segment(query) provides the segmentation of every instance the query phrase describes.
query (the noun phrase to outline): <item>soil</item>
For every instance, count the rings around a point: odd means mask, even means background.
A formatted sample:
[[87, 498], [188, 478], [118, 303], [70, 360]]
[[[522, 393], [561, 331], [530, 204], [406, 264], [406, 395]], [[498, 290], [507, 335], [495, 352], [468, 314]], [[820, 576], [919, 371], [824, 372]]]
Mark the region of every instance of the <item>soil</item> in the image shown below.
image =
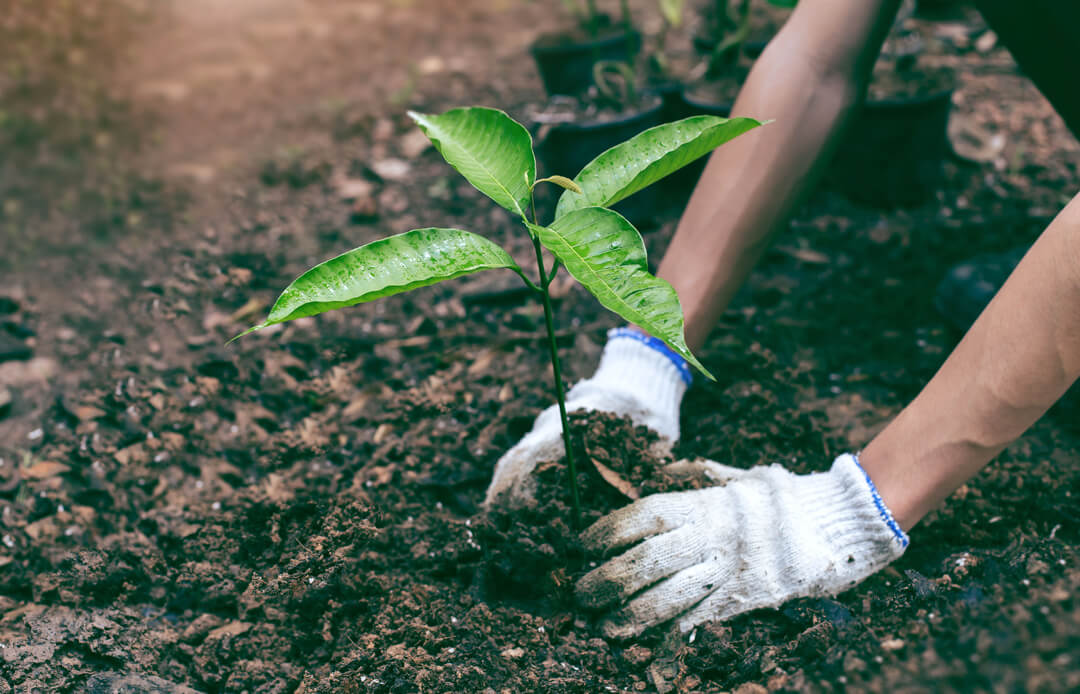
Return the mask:
[[730, 106], [734, 104], [736, 98], [749, 72], [749, 65], [740, 65], [732, 68], [731, 73], [722, 77], [702, 81], [688, 89], [687, 95], [696, 102]]
[[641, 114], [651, 111], [661, 105], [661, 98], [651, 93], [635, 93], [629, 98], [613, 93], [612, 97], [600, 95], [595, 88], [590, 88], [589, 92], [580, 98], [556, 97], [544, 104], [543, 109], [533, 109], [529, 115], [529, 121], [540, 126], [565, 124], [586, 129], [608, 123], [630, 119]]
[[[21, 162], [62, 163], [74, 176], [52, 176], [52, 168], [2, 168], [0, 331], [17, 344], [0, 363], [0, 692], [65, 691], [215, 692], [626, 691], [1074, 691], [1080, 688], [1080, 530], [1077, 413], [1052, 412], [911, 532], [910, 550], [892, 566], [834, 599], [801, 600], [681, 634], [662, 626], [627, 644], [610, 641], [566, 598], [574, 577], [590, 566], [567, 529], [561, 467], [549, 466], [543, 514], [483, 519], [479, 507], [495, 461], [524, 434], [551, 399], [542, 314], [510, 273], [492, 273], [266, 330], [225, 347], [225, 340], [259, 319], [285, 283], [312, 264], [361, 243], [422, 225], [451, 223], [495, 238], [525, 263], [531, 244], [419, 140], [404, 113], [481, 102], [520, 114], [541, 93], [537, 77], [524, 69], [529, 41], [558, 22], [542, 4], [248, 0], [232, 3], [192, 0], [144, 17], [97, 15], [120, 33], [77, 33], [81, 68], [31, 72], [63, 95], [94, 74], [107, 89], [85, 98], [30, 95], [15, 115], [29, 124], [93, 111], [116, 117], [64, 119], [82, 135], [57, 141], [46, 127]], [[1080, 147], [1002, 48], [985, 53], [941, 50], [932, 58], [959, 76], [953, 114], [1005, 139], [987, 162], [949, 161], [940, 194], [920, 207], [881, 212], [821, 191], [803, 207], [766, 255], [700, 355], [718, 381], [697, 380], [685, 399], [677, 457], [702, 456], [743, 467], [780, 461], [799, 472], [826, 469], [836, 454], [862, 446], [935, 372], [957, 338], [932, 308], [933, 287], [953, 262], [1030, 242], [1080, 186]], [[614, 318], [571, 283], [559, 283], [556, 311], [567, 380], [588, 376]], [[583, 422], [585, 453], [650, 492], [669, 487], [646, 466], [647, 437], [622, 422], [595, 416]], [[624, 501], [583, 464], [589, 518]], [[534, 594], [499, 578], [521, 556], [536, 563]], [[645, 240], [654, 266], [676, 225], [670, 213]]]
[[882, 61], [876, 65], [866, 98], [870, 102], [892, 102], [913, 100], [937, 94], [953, 89], [956, 81], [951, 71], [941, 68], [926, 69], [916, 66], [906, 69], [898, 69], [893, 61]]

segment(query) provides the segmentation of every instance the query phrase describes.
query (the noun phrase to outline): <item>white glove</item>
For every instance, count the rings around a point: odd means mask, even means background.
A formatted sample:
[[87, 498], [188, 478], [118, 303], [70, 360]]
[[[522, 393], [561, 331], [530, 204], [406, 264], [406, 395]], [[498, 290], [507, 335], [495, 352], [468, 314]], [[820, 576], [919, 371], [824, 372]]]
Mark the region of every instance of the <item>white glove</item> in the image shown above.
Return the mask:
[[[629, 417], [635, 424], [648, 427], [660, 435], [659, 454], [666, 455], [679, 437], [679, 405], [691, 378], [689, 368], [683, 360], [658, 340], [627, 328], [610, 330], [599, 366], [593, 377], [580, 382], [567, 393], [567, 411], [598, 410]], [[489, 508], [494, 502], [511, 507], [520, 507], [534, 499], [536, 482], [531, 473], [539, 462], [558, 460], [564, 453], [561, 423], [557, 405], [552, 405], [538, 416], [531, 431], [498, 461], [484, 502]]]
[[689, 491], [657, 494], [637, 501], [602, 518], [583, 532], [582, 539], [589, 550], [613, 549], [645, 540], [582, 577], [576, 588], [580, 603], [590, 608], [604, 608], [631, 600], [604, 620], [601, 628], [609, 638], [631, 638], [648, 627], [675, 619], [683, 632], [704, 621], [725, 619], [750, 610], [777, 606], [796, 597], [832, 595], [852, 587], [903, 554], [909, 539], [894, 520], [854, 455], [846, 454], [837, 458], [828, 472], [797, 476], [778, 465], [742, 470], [707, 461], [681, 461], [669, 466], [702, 473], [719, 486]]

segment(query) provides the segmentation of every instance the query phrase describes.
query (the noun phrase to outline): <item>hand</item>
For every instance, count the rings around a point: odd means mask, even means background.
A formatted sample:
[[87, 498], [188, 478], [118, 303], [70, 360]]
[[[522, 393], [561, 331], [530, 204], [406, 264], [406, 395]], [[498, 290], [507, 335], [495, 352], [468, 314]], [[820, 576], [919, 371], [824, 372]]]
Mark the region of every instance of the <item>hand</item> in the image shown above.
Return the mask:
[[[649, 427], [659, 435], [659, 454], [666, 455], [679, 437], [679, 404], [689, 382], [689, 372], [683, 361], [681, 369], [674, 354], [657, 347], [659, 343], [637, 332], [622, 328], [611, 331], [599, 366], [594, 376], [575, 385], [567, 394], [567, 411], [598, 410], [629, 417], [635, 424]], [[536, 482], [531, 473], [538, 463], [557, 459], [564, 455], [561, 423], [557, 405], [553, 405], [539, 415], [531, 431], [498, 461], [486, 495], [485, 507], [496, 503], [512, 507], [526, 505], [534, 499]]]
[[848, 589], [902, 555], [909, 539], [895, 522], [853, 454], [839, 456], [828, 472], [797, 476], [778, 465], [742, 470], [707, 461], [681, 461], [670, 466], [678, 471], [702, 474], [718, 486], [698, 490], [651, 495], [603, 517], [583, 532], [582, 541], [591, 551], [610, 550], [641, 542], [582, 577], [576, 588], [580, 603], [589, 608], [608, 608], [630, 600], [605, 619], [601, 628], [609, 638], [631, 638], [651, 626], [674, 619], [684, 633], [703, 621], [724, 620], [750, 610], [777, 606], [796, 597], [832, 595]]

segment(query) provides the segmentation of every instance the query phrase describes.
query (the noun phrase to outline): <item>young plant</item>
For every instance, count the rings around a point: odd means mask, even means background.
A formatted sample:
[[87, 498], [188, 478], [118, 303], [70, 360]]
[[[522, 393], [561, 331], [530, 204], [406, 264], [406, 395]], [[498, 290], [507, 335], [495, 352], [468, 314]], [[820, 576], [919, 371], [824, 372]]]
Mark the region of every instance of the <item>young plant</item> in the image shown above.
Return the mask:
[[[731, 65], [739, 54], [739, 50], [750, 34], [751, 0], [739, 0], [733, 16], [730, 10], [730, 0], [714, 0], [711, 10], [709, 21], [711, 32], [716, 38], [717, 42], [711, 52], [708, 62], [708, 74], [715, 75], [723, 73], [727, 67]], [[795, 7], [797, 0], [767, 0], [772, 6], [788, 9]]]
[[[610, 17], [599, 10], [596, 0], [561, 0], [564, 9], [572, 16], [587, 35], [593, 37], [597, 36], [601, 29], [609, 25]], [[631, 23], [631, 18], [628, 0], [621, 0], [622, 21], [629, 30]]]
[[678, 29], [682, 24], [685, 5], [685, 0], [657, 0], [657, 7], [663, 21], [661, 28], [655, 39], [656, 48], [649, 56], [649, 67], [653, 73], [662, 77], [668, 77], [670, 69], [666, 52], [668, 34], [674, 29]]
[[[454, 228], [424, 228], [377, 240], [315, 266], [293, 281], [280, 295], [264, 322], [245, 331], [243, 335], [275, 324], [381, 298], [484, 270], [508, 269], [518, 274], [542, 304], [567, 461], [575, 524], [581, 515], [557, 344], [549, 286], [562, 266], [607, 308], [661, 340], [707, 376], [712, 378], [689, 350], [684, 339], [682, 309], [672, 286], [649, 273], [643, 239], [631, 223], [609, 207], [704, 155], [725, 142], [761, 124], [753, 119], [698, 116], [656, 127], [606, 151], [583, 168], [573, 180], [557, 174], [538, 180], [531, 136], [525, 128], [500, 110], [474, 107], [453, 109], [441, 115], [410, 114], [447, 162], [480, 191], [520, 220], [533, 248], [536, 262], [535, 282], [503, 248], [477, 234]], [[551, 183], [564, 188], [551, 223], [541, 224], [536, 215], [533, 192], [538, 183]], [[555, 257], [551, 267], [545, 268], [544, 247]]]

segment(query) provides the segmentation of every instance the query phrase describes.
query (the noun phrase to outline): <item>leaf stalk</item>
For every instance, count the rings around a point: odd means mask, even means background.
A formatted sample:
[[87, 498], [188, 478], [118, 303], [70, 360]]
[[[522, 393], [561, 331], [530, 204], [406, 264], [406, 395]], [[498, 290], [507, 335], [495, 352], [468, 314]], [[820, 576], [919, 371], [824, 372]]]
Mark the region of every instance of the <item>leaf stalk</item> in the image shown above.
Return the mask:
[[574, 524], [575, 528], [581, 528], [580, 498], [577, 482], [576, 466], [572, 450], [570, 428], [565, 401], [565, 394], [557, 348], [549, 286], [559, 266], [554, 267], [550, 276], [545, 272], [540, 241], [534, 236], [533, 240], [539, 274], [543, 279], [541, 286], [541, 296], [543, 305], [556, 393], [562, 428], [562, 432], [566, 456]]

